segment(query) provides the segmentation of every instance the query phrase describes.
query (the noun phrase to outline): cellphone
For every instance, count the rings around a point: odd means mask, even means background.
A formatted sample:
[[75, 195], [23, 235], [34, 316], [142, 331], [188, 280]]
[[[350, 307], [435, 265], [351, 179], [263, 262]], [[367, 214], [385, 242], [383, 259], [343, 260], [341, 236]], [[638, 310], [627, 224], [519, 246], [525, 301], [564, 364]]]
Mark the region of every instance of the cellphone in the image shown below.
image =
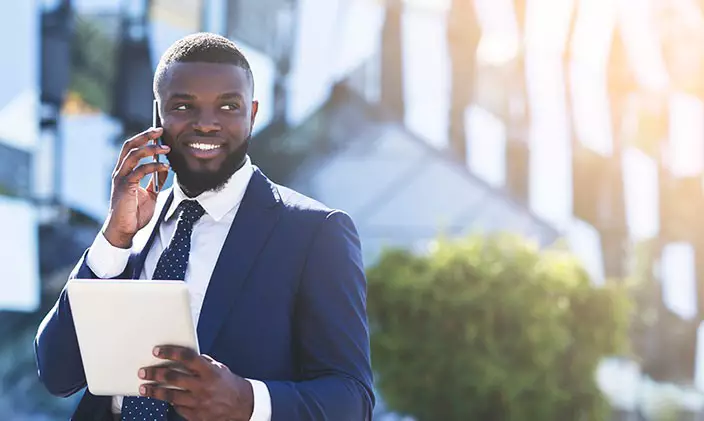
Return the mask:
[[[161, 120], [158, 109], [158, 101], [153, 99], [152, 122], [152, 127], [159, 128], [157, 127], [162, 127]], [[159, 193], [160, 189], [158, 177], [158, 173], [154, 172], [152, 176], [154, 179], [154, 192]], [[153, 159], [155, 163], [160, 163], [160, 154], [155, 154]], [[162, 145], [162, 138], [160, 137], [153, 141], [157, 145]]]

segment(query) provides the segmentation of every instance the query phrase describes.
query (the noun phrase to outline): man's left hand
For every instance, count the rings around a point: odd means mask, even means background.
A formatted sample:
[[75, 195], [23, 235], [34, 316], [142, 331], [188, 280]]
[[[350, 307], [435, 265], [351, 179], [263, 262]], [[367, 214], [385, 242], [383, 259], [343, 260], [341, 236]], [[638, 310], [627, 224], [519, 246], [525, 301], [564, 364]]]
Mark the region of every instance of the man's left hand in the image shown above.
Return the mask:
[[[160, 346], [154, 349], [154, 356], [168, 361], [169, 365], [146, 367], [140, 370], [138, 376], [154, 383], [141, 385], [140, 393], [144, 396], [166, 401], [173, 405], [176, 411], [189, 421], [249, 421], [253, 412], [254, 399], [252, 387], [249, 381], [232, 373], [229, 368], [206, 355], [199, 355], [192, 349], [175, 346]], [[172, 386], [184, 390], [175, 390], [164, 386]]]

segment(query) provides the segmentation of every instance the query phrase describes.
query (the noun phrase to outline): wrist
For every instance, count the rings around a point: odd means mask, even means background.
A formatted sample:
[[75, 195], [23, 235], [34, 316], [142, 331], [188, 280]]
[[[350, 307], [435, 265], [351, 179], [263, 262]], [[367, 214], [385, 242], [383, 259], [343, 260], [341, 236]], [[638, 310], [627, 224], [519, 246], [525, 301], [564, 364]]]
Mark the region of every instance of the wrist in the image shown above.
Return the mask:
[[245, 379], [240, 379], [241, 383], [240, 392], [238, 398], [239, 417], [236, 419], [243, 421], [251, 421], [254, 411], [254, 390], [251, 382]]
[[117, 232], [109, 227], [103, 229], [102, 233], [105, 238], [112, 246], [123, 249], [130, 249], [132, 246], [132, 242], [133, 236]]

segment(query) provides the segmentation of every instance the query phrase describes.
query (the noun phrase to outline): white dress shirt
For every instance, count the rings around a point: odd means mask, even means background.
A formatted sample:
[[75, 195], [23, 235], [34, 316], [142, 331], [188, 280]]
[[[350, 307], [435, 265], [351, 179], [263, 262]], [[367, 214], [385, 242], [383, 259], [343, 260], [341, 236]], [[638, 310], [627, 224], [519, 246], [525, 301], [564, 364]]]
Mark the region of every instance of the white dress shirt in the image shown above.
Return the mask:
[[[185, 276], [185, 281], [189, 289], [194, 326], [198, 325], [201, 310], [211, 276], [224, 243], [253, 173], [253, 167], [248, 156], [245, 165], [233, 175], [224, 187], [216, 192], [205, 192], [195, 198], [206, 212], [200, 220], [195, 223], [192, 231], [190, 256]], [[123, 273], [130, 255], [130, 249], [123, 249], [112, 246], [100, 232], [89, 250], [86, 259], [88, 267], [100, 278], [111, 278]], [[161, 253], [168, 245], [175, 232], [178, 218], [175, 212], [180, 202], [189, 199], [181, 189], [175, 178], [173, 190], [174, 197], [145, 260], [144, 266], [139, 279], [151, 279]], [[267, 386], [261, 381], [247, 379], [252, 385], [254, 393], [254, 410], [250, 421], [271, 421], [271, 399]], [[148, 238], [159, 216], [170, 190], [164, 190], [159, 196], [154, 216], [151, 222], [135, 236], [133, 247]], [[123, 397], [115, 396], [112, 401], [112, 413], [120, 414]]]

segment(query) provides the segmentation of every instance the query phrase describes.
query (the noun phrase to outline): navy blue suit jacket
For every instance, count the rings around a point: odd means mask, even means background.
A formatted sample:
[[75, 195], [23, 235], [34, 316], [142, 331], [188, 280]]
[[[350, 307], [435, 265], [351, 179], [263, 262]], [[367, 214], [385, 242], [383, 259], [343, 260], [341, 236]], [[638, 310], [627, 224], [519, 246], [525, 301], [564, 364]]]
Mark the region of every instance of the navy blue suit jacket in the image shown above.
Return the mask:
[[[237, 375], [265, 382], [270, 392], [272, 404], [272, 421], [318, 420], [349, 421], [370, 420], [374, 403], [366, 305], [366, 282], [357, 231], [349, 216], [342, 211], [332, 210], [294, 191], [274, 184], [256, 168], [219, 257], [207, 290], [197, 330], [201, 352], [226, 365]], [[65, 289], [38, 329], [35, 346], [39, 378], [53, 395], [68, 397], [87, 387], [67, 293]], [[110, 419], [111, 397], [91, 395], [87, 389], [72, 418], [76, 421]], [[118, 278], [138, 279], [157, 228], [157, 224], [143, 249], [133, 251], [126, 269]], [[70, 278], [96, 278], [85, 262], [85, 253], [72, 273]], [[160, 214], [167, 210], [171, 196]]]

